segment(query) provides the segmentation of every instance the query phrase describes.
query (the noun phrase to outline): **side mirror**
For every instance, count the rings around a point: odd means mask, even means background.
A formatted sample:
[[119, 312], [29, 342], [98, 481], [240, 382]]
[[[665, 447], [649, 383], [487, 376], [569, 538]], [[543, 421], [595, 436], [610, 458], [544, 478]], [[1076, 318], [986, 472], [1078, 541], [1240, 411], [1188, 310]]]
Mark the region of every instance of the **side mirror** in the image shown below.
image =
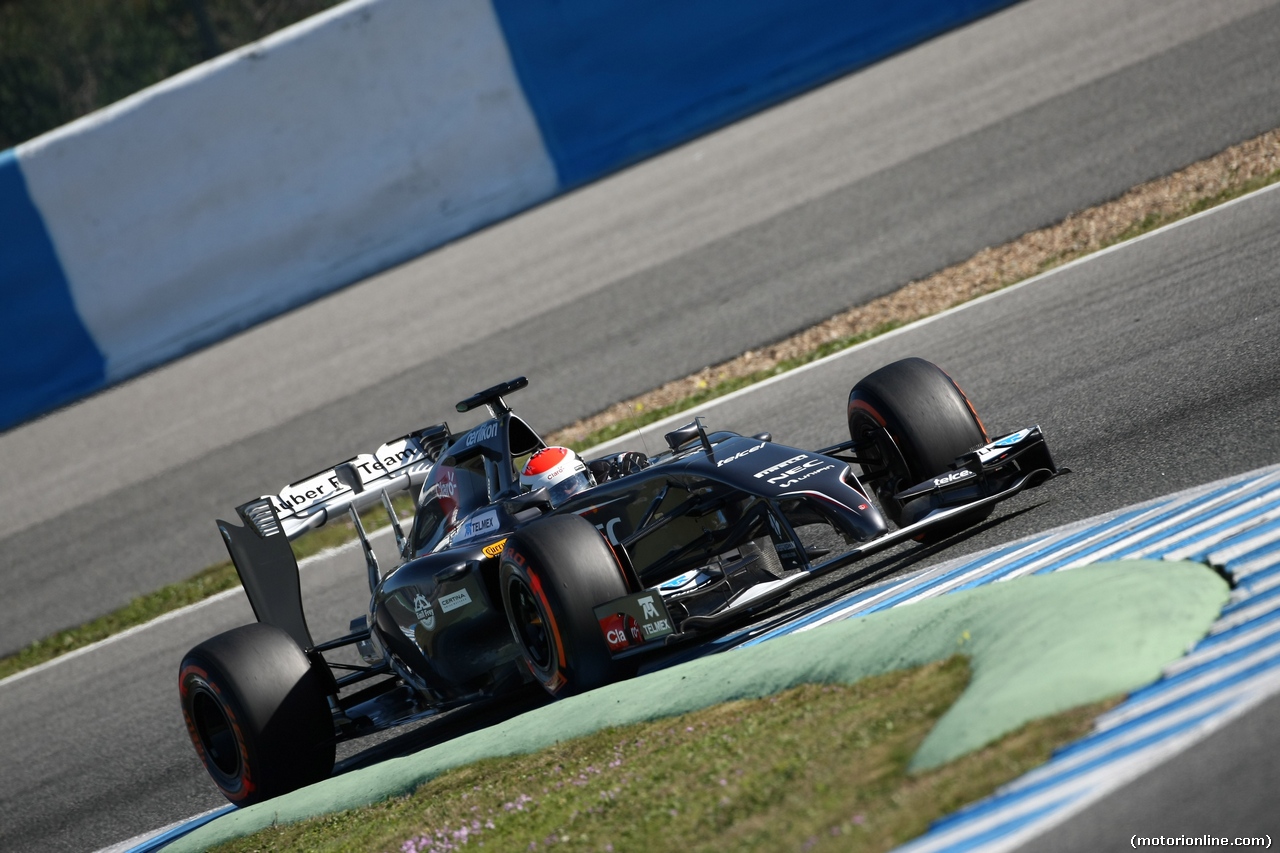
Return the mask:
[[684, 445], [698, 437], [699, 431], [697, 421], [685, 425], [665, 434], [664, 439], [673, 452], [677, 451]]
[[510, 514], [518, 517], [522, 512], [532, 509], [537, 509], [543, 512], [548, 512], [553, 508], [547, 488], [540, 488], [502, 501], [503, 508]]

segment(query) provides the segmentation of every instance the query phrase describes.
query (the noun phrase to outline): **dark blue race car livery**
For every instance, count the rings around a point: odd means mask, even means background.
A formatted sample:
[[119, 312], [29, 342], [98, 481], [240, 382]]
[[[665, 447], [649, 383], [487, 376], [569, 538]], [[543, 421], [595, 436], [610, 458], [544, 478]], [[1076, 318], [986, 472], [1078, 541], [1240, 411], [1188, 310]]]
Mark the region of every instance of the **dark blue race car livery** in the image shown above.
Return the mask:
[[[1037, 426], [991, 439], [966, 396], [943, 370], [919, 358], [887, 365], [853, 385], [848, 401], [849, 439], [816, 451], [784, 446], [765, 432], [749, 436], [707, 429], [699, 418], [669, 433], [662, 453], [618, 452], [587, 460], [594, 484], [555, 508], [545, 490], [522, 492], [518, 477], [525, 459], [546, 445], [504, 400], [529, 384], [521, 377], [484, 390], [457, 404], [458, 412], [485, 411], [483, 422], [457, 435], [444, 423], [421, 429], [238, 508], [240, 523], [217, 522], [258, 621], [211, 638], [189, 651], [180, 668], [180, 701], [193, 744], [219, 789], [234, 803], [253, 803], [324, 778], [332, 771], [336, 743], [467, 703], [513, 694], [535, 681], [555, 697], [581, 692], [634, 675], [642, 660], [715, 634], [775, 606], [801, 583], [906, 541], [938, 542], [986, 518], [995, 504], [1060, 473]], [[341, 516], [353, 519], [363, 544], [370, 594], [345, 636], [317, 643], [307, 625], [290, 541]], [[384, 572], [369, 543], [357, 511], [382, 503], [398, 538], [399, 564]], [[390, 498], [400, 491], [414, 495], [413, 523], [406, 534], [400, 526]]]

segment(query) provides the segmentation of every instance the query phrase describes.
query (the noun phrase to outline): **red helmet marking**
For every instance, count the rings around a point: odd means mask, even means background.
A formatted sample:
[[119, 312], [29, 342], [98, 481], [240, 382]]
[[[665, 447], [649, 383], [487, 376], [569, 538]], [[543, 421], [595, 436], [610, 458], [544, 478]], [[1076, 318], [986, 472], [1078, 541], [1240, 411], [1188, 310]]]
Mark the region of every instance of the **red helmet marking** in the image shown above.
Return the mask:
[[568, 453], [564, 447], [548, 447], [538, 451], [531, 456], [526, 465], [523, 472], [524, 476], [535, 476], [546, 472], [562, 462], [566, 457]]

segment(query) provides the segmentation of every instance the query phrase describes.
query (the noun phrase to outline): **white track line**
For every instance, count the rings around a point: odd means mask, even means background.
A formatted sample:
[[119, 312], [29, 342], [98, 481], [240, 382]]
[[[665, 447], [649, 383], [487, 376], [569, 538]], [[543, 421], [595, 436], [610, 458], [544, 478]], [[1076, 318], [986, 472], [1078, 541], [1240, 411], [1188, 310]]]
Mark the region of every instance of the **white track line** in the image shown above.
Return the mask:
[[[27, 669], [20, 671], [0, 680], [0, 689], [10, 684], [132, 636], [150, 628], [187, 615], [201, 608], [209, 606], [243, 592], [243, 587], [237, 586], [176, 610], [168, 612], [151, 620]], [[319, 561], [359, 547], [359, 540], [355, 539], [341, 545], [332, 547], [305, 558], [298, 563], [300, 571]], [[370, 540], [386, 534], [393, 529], [389, 525], [367, 534]]]
[[[720, 405], [853, 354], [873, 345], [1040, 282], [1097, 259], [1119, 251], [1270, 192], [1280, 190], [1280, 184], [1273, 184], [1139, 236], [1103, 249], [1007, 287], [885, 333], [867, 341], [717, 398], [693, 409], [675, 414], [641, 428], [651, 431], [687, 420], [693, 412]], [[77, 650], [0, 680], [0, 689], [9, 684], [157, 625], [214, 603], [238, 592], [239, 588], [223, 592]], [[615, 444], [640, 441], [640, 430], [636, 430], [584, 451], [583, 456], [599, 455]], [[354, 541], [319, 553], [300, 562], [300, 568], [316, 560], [330, 556], [356, 544]], [[387, 526], [369, 535], [371, 539], [391, 529]]]
[[603, 455], [616, 445], [641, 442], [641, 431], [653, 432], [667, 426], [687, 423], [694, 412], [707, 410], [834, 361], [860, 352], [864, 349], [952, 315], [1033, 285], [1084, 264], [1135, 245], [1273, 191], [1280, 191], [1279, 182], [1184, 218], [1137, 237], [1115, 244], [999, 290], [984, 295], [931, 316], [923, 318], [822, 358], [709, 401], [694, 408], [677, 413], [584, 451], [583, 456]]

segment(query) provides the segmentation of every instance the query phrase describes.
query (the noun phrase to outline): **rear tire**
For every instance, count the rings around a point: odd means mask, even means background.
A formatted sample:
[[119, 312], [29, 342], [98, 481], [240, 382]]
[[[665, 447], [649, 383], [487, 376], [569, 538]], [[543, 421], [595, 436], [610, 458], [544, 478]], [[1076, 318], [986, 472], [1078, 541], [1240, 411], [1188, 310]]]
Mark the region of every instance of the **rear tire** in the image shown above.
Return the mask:
[[[936, 506], [930, 496], [903, 504], [893, 497], [896, 493], [952, 469], [955, 458], [988, 442], [986, 431], [966, 395], [947, 374], [931, 362], [918, 358], [909, 358], [884, 366], [857, 383], [851, 391], [848, 409], [849, 436], [855, 441], [871, 443], [866, 453], [879, 463], [874, 467], [884, 475], [874, 481], [874, 488], [884, 512], [900, 527], [915, 522]], [[990, 506], [961, 516], [954, 521], [928, 530], [917, 538], [927, 542], [937, 541], [984, 519], [992, 511]]]
[[194, 748], [216, 785], [228, 800], [239, 806], [250, 805], [327, 778], [334, 765], [336, 740], [323, 679], [291, 636], [273, 626], [257, 623], [240, 627], [208, 639], [189, 651], [180, 665], [179, 689], [182, 711]]
[[622, 569], [610, 545], [589, 522], [576, 515], [547, 517], [509, 536], [501, 558], [500, 579], [504, 607], [515, 638], [535, 679], [553, 696], [561, 697], [585, 692], [634, 674], [634, 666], [613, 660], [593, 608], [628, 594], [629, 589]]

